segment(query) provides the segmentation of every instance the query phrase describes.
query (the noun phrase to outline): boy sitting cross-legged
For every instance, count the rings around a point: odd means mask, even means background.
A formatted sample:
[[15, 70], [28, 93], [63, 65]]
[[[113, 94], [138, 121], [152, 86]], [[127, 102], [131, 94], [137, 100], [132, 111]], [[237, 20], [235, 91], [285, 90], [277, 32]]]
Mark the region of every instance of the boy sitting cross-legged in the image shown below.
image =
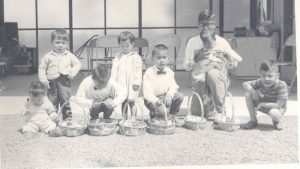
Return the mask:
[[170, 114], [175, 114], [179, 112], [180, 107], [183, 100], [183, 94], [177, 91], [179, 87], [176, 82], [174, 76], [174, 72], [168, 67], [165, 66], [168, 64], [169, 59], [167, 46], [163, 45], [164, 44], [160, 44], [155, 46], [152, 52], [152, 56], [154, 60], [155, 65], [147, 69], [144, 75], [143, 82], [143, 87], [144, 101], [145, 105], [150, 111], [150, 118], [152, 119], [156, 117], [159, 118], [164, 118], [164, 111], [165, 107], [170, 108]]
[[243, 86], [246, 91], [245, 98], [246, 98], [246, 102], [250, 117], [250, 121], [242, 126], [242, 128], [247, 129], [252, 129], [258, 126], [256, 115], [256, 111], [260, 111], [269, 115], [272, 119], [274, 128], [282, 131], [283, 127], [281, 123], [281, 118], [286, 110], [286, 104], [288, 97], [288, 92], [286, 82], [279, 80], [279, 74], [278, 70], [279, 70], [278, 66], [275, 61], [266, 61], [261, 64], [260, 71], [260, 78], [256, 80], [252, 81], [243, 82]]

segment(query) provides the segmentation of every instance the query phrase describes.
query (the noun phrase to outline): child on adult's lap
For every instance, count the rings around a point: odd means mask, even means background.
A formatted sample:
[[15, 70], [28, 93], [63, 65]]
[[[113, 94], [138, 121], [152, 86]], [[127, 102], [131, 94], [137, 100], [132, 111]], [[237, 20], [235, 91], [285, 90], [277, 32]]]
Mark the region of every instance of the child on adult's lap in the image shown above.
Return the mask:
[[32, 82], [29, 89], [29, 98], [28, 98], [22, 111], [22, 114], [25, 118], [25, 124], [22, 128], [22, 130], [26, 137], [29, 137], [40, 131], [45, 132], [43, 133], [48, 133], [54, 129], [56, 128], [56, 121], [58, 116], [57, 115], [55, 107], [52, 104], [46, 97], [45, 99], [46, 90], [45, 85], [40, 82]]
[[243, 82], [243, 86], [246, 91], [245, 98], [246, 98], [246, 102], [250, 117], [250, 121], [248, 123], [241, 125], [245, 129], [251, 129], [256, 128], [258, 124], [256, 116], [258, 110], [259, 111], [267, 114], [271, 117], [273, 124], [274, 128], [278, 130], [282, 130], [283, 128], [281, 121], [281, 117], [282, 117], [286, 110], [286, 104], [288, 97], [288, 92], [286, 82], [279, 80], [279, 70], [278, 66], [275, 61], [266, 61], [261, 64], [260, 71], [260, 78], [256, 80], [252, 81]]

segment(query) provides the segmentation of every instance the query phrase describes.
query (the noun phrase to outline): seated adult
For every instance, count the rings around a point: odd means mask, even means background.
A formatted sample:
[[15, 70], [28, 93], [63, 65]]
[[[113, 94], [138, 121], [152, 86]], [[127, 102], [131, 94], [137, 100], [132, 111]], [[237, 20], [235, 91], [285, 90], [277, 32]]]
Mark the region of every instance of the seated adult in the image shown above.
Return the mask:
[[[224, 73], [224, 71], [217, 69], [211, 69], [206, 73], [205, 82], [200, 81], [195, 84], [195, 92], [199, 93], [204, 103], [204, 116], [211, 120], [215, 119], [217, 115], [218, 116], [225, 116], [225, 109], [224, 104], [228, 83], [227, 73]], [[195, 67], [195, 56], [199, 56], [199, 53], [203, 53], [204, 46], [200, 35], [197, 35], [191, 38], [190, 38], [187, 44], [185, 54], [184, 66], [187, 71], [192, 71]], [[216, 27], [215, 24], [214, 15], [210, 10], [206, 10], [201, 12], [198, 17], [199, 27], [200, 33], [204, 30], [209, 30], [214, 31]], [[229, 44], [225, 39], [217, 35], [214, 35], [214, 44], [215, 48], [221, 49], [230, 53], [234, 53]], [[198, 100], [194, 99], [191, 108], [192, 114], [199, 114], [199, 106], [197, 106], [197, 101]], [[237, 62], [242, 59], [237, 55]]]

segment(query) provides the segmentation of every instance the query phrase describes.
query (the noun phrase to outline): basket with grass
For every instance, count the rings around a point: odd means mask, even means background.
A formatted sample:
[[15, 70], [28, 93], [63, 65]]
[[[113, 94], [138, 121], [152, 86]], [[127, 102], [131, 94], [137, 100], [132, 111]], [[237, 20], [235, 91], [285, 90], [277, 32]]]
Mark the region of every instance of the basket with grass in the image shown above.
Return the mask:
[[148, 132], [153, 134], [162, 135], [166, 135], [173, 134], [176, 126], [175, 125], [175, 120], [172, 118], [168, 118], [167, 111], [167, 109], [164, 105], [164, 118], [158, 118], [150, 119], [148, 122]]
[[235, 106], [232, 98], [232, 94], [229, 92], [227, 92], [227, 97], [225, 98], [225, 102], [226, 102], [230, 101], [231, 109], [231, 117], [227, 116], [228, 111], [226, 111], [226, 116], [223, 117], [219, 119], [216, 119], [217, 125], [216, 123], [215, 129], [223, 130], [225, 131], [232, 132], [237, 131], [240, 127], [240, 120], [235, 117]]
[[88, 131], [89, 135], [96, 136], [105, 136], [113, 134], [116, 131], [118, 122], [116, 119], [98, 119], [93, 122], [89, 122], [88, 125]]
[[[127, 120], [123, 117], [122, 121], [119, 124], [120, 133], [127, 136], [139, 136], [145, 134], [146, 129], [147, 125], [144, 121], [143, 116], [144, 115], [141, 115], [142, 119], [143, 120], [139, 120], [134, 117], [130, 119], [128, 118]], [[127, 111], [130, 109], [129, 102], [130, 101], [126, 102], [123, 108], [122, 113], [128, 115]], [[140, 112], [142, 112], [141, 110], [140, 108]], [[137, 103], [136, 105], [138, 105]]]
[[[188, 113], [186, 117], [185, 118], [185, 124], [184, 126], [189, 129], [196, 130], [200, 129], [204, 129], [206, 122], [207, 122], [205, 118], [204, 117], [204, 112], [203, 103], [201, 98], [198, 93], [194, 92], [193, 91], [192, 96], [189, 97], [188, 102]], [[191, 107], [192, 99], [195, 97], [197, 97], [199, 101], [200, 104], [201, 116], [199, 116], [191, 115]]]
[[[74, 98], [71, 98], [71, 99], [65, 102], [60, 108], [58, 115], [59, 115], [59, 119], [58, 126], [63, 132], [65, 136], [70, 137], [74, 137], [79, 136], [84, 134], [87, 127], [87, 115], [86, 111], [82, 108], [81, 104]], [[66, 121], [62, 119], [62, 111], [68, 106], [69, 106], [69, 110], [66, 111], [72, 111], [72, 119]]]

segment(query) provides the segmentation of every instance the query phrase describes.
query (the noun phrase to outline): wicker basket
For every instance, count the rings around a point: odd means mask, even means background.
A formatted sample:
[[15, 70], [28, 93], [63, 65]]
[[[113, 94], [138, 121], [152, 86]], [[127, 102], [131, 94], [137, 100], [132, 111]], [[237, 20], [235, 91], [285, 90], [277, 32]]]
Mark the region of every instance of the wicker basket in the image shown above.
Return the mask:
[[[203, 103], [201, 98], [198, 93], [194, 92], [193, 91], [192, 96], [189, 97], [188, 102], [188, 114], [185, 119], [185, 125], [184, 125], [186, 128], [194, 130], [203, 129], [205, 128], [206, 121], [204, 117], [204, 112]], [[198, 99], [200, 103], [201, 115], [201, 117], [197, 116], [191, 115], [191, 102], [195, 95]]]
[[117, 127], [118, 121], [115, 119], [107, 119], [101, 120], [97, 119], [97, 121], [93, 123], [89, 123], [88, 126], [88, 131], [89, 135], [96, 136], [105, 136], [110, 135], [114, 133], [115, 133]]
[[[229, 92], [227, 92], [227, 97], [229, 97], [231, 104], [231, 108], [232, 116], [230, 117], [225, 117], [221, 119], [219, 119], [215, 127], [215, 129], [223, 130], [225, 131], [232, 132], [237, 131], [240, 127], [240, 121], [236, 118], [235, 117], [235, 106], [232, 98], [232, 94]], [[227, 116], [227, 111], [226, 114]]]
[[160, 120], [156, 118], [152, 119], [148, 121], [148, 132], [153, 134], [162, 135], [166, 135], [173, 134], [176, 127], [175, 124], [175, 120], [167, 117], [167, 111], [165, 106], [164, 108], [164, 112], [165, 118], [164, 120]]
[[[139, 136], [145, 134], [147, 125], [144, 121], [144, 119], [140, 120], [128, 120], [122, 119], [122, 120], [119, 124], [120, 133], [127, 136]], [[129, 107], [129, 100], [125, 105], [123, 109], [122, 113], [125, 114]], [[142, 112], [141, 109], [140, 111]], [[143, 119], [143, 114], [142, 117]]]
[[78, 121], [74, 121], [73, 119], [70, 121], [66, 121], [62, 120], [62, 110], [63, 110], [65, 106], [70, 105], [72, 112], [72, 104], [75, 104], [79, 107], [81, 107], [79, 102], [75, 101], [77, 100], [72, 98], [71, 99], [67, 101], [61, 106], [58, 114], [60, 119], [58, 125], [63, 131], [65, 135], [65, 136], [70, 137], [74, 137], [82, 135], [85, 133], [87, 126], [86, 112], [82, 109], [83, 115], [83, 116], [82, 120]]

